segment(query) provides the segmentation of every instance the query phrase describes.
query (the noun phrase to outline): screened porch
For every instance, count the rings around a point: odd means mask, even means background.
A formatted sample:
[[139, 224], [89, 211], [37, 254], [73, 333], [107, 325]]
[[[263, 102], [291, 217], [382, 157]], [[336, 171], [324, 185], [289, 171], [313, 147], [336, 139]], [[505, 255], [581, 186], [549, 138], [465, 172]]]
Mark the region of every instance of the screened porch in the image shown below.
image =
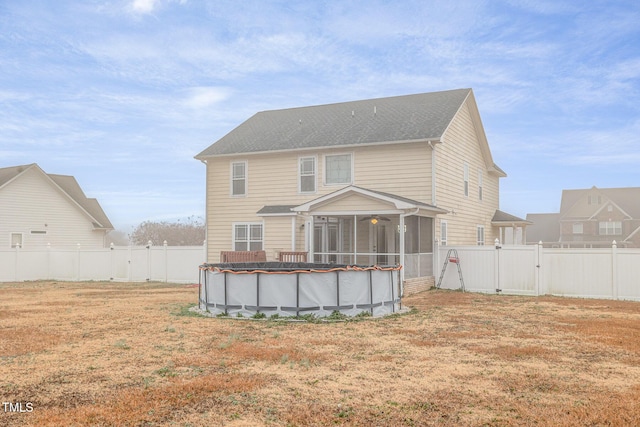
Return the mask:
[[314, 216], [307, 224], [313, 232], [307, 234], [309, 251], [313, 262], [324, 263], [370, 265], [402, 265], [404, 279], [427, 276], [433, 276], [434, 218], [424, 216], [396, 214], [357, 214], [349, 215]]

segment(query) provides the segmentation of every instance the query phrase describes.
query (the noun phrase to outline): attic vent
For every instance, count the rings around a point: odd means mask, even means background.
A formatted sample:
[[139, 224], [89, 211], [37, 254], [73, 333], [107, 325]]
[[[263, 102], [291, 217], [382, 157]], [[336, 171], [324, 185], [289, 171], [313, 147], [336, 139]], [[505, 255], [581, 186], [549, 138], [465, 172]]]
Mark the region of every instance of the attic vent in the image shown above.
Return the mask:
[[374, 111], [374, 116], [376, 116], [377, 110], [376, 106], [374, 106], [374, 110], [373, 113]]
[[355, 112], [356, 111], [352, 110], [352, 114], [351, 114], [353, 118], [355, 116]]

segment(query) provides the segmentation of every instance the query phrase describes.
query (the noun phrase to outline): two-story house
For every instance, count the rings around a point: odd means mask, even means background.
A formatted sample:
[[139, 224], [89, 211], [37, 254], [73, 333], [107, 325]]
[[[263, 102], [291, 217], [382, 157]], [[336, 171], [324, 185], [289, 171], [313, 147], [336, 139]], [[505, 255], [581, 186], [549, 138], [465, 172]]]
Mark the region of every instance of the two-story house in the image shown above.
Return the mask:
[[48, 174], [35, 164], [0, 168], [0, 250], [19, 247], [25, 249], [43, 249], [49, 246], [56, 248], [76, 248], [78, 244], [86, 248], [101, 248], [106, 246], [106, 234], [114, 228], [97, 200], [93, 198], [87, 198], [74, 177], [66, 175]]
[[370, 264], [402, 264], [404, 279], [422, 278], [433, 283], [434, 245], [490, 245], [500, 234], [500, 227], [511, 227], [520, 220], [499, 211], [499, 178], [507, 176], [493, 161], [472, 89], [454, 90], [261, 112], [253, 116], [195, 157], [206, 164], [206, 187], [208, 262], [218, 262], [220, 251], [265, 250], [269, 259], [276, 259], [280, 251], [305, 251], [314, 262]]
[[640, 188], [636, 187], [618, 188], [599, 188], [595, 187], [588, 189], [563, 190], [561, 201], [560, 212], [555, 214], [528, 214], [526, 218], [533, 222], [528, 237], [528, 243], [536, 243], [541, 240], [546, 246], [571, 247], [610, 247], [615, 239], [617, 246], [626, 247], [640, 247]]

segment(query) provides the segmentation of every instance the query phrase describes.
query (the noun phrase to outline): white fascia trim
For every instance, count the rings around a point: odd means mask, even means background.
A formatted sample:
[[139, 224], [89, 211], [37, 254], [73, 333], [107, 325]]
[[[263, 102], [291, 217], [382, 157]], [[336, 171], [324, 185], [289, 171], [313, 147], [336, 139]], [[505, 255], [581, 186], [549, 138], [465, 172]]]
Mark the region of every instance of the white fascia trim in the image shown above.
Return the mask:
[[379, 215], [397, 215], [405, 213], [405, 211], [399, 210], [365, 210], [363, 211], [323, 211], [313, 212], [312, 216], [316, 217], [321, 216], [366, 216], [374, 214]]
[[216, 154], [199, 156], [193, 157], [198, 160], [205, 160], [210, 158], [225, 157], [232, 157], [269, 154], [275, 153], [290, 152], [318, 151], [323, 150], [338, 150], [350, 148], [384, 145], [404, 144], [422, 142], [440, 143], [441, 139], [439, 138], [418, 139], [395, 141], [386, 141], [366, 143], [322, 146], [274, 150], [250, 152], [242, 152], [223, 154]]
[[363, 195], [374, 199], [383, 201], [392, 204], [397, 209], [416, 209], [417, 205], [408, 203], [391, 197], [386, 196], [354, 186], [348, 186], [341, 189], [306, 203], [293, 208], [292, 210], [296, 212], [308, 212], [315, 206], [334, 199], [338, 200], [341, 198], [346, 197], [347, 193], [351, 192]]
[[256, 215], [260, 217], [284, 217], [295, 216], [298, 214], [295, 212], [292, 212], [288, 213], [263, 213], [261, 214], [257, 213]]

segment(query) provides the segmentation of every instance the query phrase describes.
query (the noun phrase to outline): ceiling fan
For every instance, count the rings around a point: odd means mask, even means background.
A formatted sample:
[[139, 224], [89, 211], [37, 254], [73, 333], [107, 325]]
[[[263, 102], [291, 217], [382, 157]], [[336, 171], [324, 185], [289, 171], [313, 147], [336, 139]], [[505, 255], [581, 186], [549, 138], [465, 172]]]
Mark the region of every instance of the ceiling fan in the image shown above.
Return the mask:
[[377, 215], [371, 215], [360, 219], [359, 221], [370, 221], [370, 223], [374, 225], [378, 223], [380, 221], [390, 221], [390, 219], [386, 217], [384, 217]]

